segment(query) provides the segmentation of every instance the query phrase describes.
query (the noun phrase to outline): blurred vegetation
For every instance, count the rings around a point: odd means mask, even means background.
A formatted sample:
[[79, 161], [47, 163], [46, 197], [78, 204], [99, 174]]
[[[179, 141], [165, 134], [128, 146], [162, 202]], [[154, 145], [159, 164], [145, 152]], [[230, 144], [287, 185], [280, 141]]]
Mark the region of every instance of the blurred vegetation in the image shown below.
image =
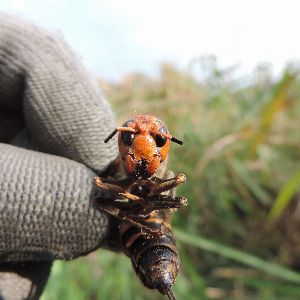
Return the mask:
[[[169, 166], [176, 172], [185, 172], [189, 181], [179, 189], [178, 194], [188, 197], [189, 206], [175, 213], [173, 222], [182, 261], [180, 274], [174, 288], [177, 299], [300, 299], [300, 273], [296, 273], [300, 266], [300, 215], [299, 196], [300, 174], [300, 71], [294, 66], [288, 66], [280, 77], [274, 79], [268, 65], [259, 66], [251, 76], [239, 78], [234, 68], [221, 70], [213, 57], [194, 61], [187, 70], [179, 70], [170, 65], [162, 65], [159, 80], [139, 74], [129, 75], [118, 83], [101, 82], [102, 87], [111, 100], [120, 124], [136, 113], [154, 114], [165, 121], [172, 135], [185, 141], [183, 146], [172, 144]], [[99, 250], [86, 257], [70, 262], [55, 262], [49, 283], [42, 299], [165, 299], [157, 293], [144, 289], [132, 269], [128, 258], [122, 255]]]

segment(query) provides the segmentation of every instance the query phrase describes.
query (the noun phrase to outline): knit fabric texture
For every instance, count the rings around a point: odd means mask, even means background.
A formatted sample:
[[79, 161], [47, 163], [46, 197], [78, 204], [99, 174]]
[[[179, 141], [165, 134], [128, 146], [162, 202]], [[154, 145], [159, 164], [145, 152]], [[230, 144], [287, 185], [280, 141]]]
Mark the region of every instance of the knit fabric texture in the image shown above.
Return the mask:
[[99, 246], [107, 230], [107, 219], [100, 211], [96, 209], [92, 199], [95, 192], [93, 181], [95, 174], [83, 165], [67, 159], [4, 144], [0, 144], [0, 178], [3, 178], [0, 182], [0, 257], [2, 261], [18, 261], [59, 259], [69, 259], [88, 252]]
[[[106, 236], [108, 225], [108, 218], [94, 207], [93, 198], [95, 190], [93, 179], [96, 174], [100, 174], [117, 155], [117, 144], [114, 140], [104, 145], [104, 140], [115, 127], [114, 119], [109, 106], [96, 84], [89, 76], [76, 56], [61, 36], [52, 34], [16, 17], [0, 12], [0, 198], [0, 262], [44, 261], [56, 259], [70, 259], [89, 252], [100, 246]], [[0, 272], [0, 281], [8, 277]], [[3, 295], [0, 282], [0, 299]]]

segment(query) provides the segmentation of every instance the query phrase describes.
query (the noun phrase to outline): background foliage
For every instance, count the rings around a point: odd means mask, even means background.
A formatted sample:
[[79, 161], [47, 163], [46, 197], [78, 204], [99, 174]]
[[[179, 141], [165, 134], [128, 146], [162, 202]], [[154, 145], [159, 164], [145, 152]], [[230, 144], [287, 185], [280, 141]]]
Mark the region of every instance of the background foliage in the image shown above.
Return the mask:
[[[112, 103], [120, 124], [135, 113], [147, 113], [156, 115], [166, 122], [171, 133], [176, 137], [185, 141], [183, 146], [172, 144], [170, 166], [176, 172], [185, 172], [189, 181], [179, 189], [178, 194], [186, 196], [190, 205], [174, 214], [174, 226], [182, 261], [181, 272], [173, 289], [179, 299], [300, 299], [300, 273], [296, 272], [300, 265], [300, 208], [299, 204], [300, 162], [300, 89], [299, 70], [294, 66], [288, 66], [280, 78], [273, 78], [268, 66], [259, 66], [251, 76], [239, 78], [234, 68], [221, 71], [213, 57], [196, 61], [186, 70], [179, 70], [170, 65], [162, 65], [159, 79], [150, 78], [141, 74], [131, 74], [118, 83], [99, 82]], [[42, 299], [165, 299], [157, 293], [144, 289], [135, 275], [127, 258], [104, 250], [99, 250], [86, 257], [70, 262], [55, 262], [51, 277]]]

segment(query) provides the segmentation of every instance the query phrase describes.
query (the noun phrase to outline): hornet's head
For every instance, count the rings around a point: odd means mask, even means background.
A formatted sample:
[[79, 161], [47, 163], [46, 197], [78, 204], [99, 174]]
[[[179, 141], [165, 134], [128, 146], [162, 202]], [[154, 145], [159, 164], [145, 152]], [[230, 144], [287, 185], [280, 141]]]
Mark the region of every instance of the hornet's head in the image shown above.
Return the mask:
[[181, 144], [183, 143], [176, 139], [169, 134], [168, 130], [162, 121], [153, 116], [147, 115], [136, 115], [124, 123], [122, 127], [117, 127], [105, 141], [107, 142], [119, 131], [118, 141], [120, 157], [124, 162], [125, 169], [128, 175], [140, 179], [145, 179], [150, 177], [155, 173], [159, 166], [167, 157], [171, 141]]

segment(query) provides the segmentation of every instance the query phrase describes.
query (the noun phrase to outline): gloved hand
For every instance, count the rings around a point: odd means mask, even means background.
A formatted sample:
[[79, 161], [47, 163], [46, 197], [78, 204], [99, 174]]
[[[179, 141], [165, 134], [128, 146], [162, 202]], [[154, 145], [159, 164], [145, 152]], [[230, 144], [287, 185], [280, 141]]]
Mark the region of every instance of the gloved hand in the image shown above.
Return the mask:
[[104, 144], [104, 140], [115, 127], [113, 116], [106, 101], [96, 85], [90, 78], [68, 45], [60, 38], [10, 15], [0, 13], [0, 263], [0, 298], [11, 299], [38, 298], [46, 281], [53, 259], [71, 259], [87, 253], [99, 247], [107, 237], [108, 225], [108, 218], [95, 207], [93, 200], [95, 189], [93, 178], [102, 172], [117, 155], [117, 144], [112, 142]]

